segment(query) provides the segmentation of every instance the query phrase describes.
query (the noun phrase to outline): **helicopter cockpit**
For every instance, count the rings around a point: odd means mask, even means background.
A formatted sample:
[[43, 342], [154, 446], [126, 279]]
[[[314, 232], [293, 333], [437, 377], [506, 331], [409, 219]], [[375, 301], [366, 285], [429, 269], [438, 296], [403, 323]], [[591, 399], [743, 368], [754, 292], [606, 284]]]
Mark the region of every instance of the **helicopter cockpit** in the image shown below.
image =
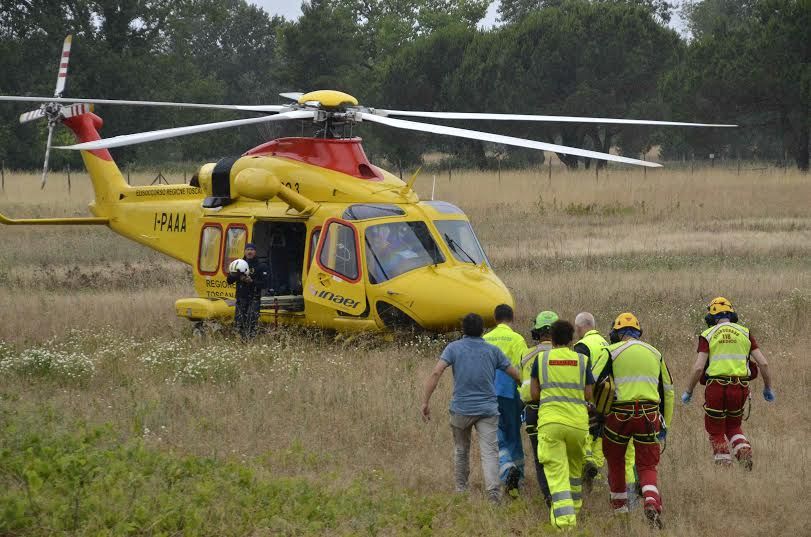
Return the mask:
[[[433, 232], [425, 220], [408, 221], [400, 220], [366, 225], [363, 238], [369, 284], [374, 285], [388, 281], [406, 273], [423, 267], [445, 263], [446, 258], [436, 240], [442, 240], [457, 262], [479, 265], [483, 263], [489, 266], [489, 262], [468, 220], [455, 219], [438, 219], [429, 221], [436, 227]], [[406, 216], [406, 211], [397, 205], [389, 204], [356, 204], [347, 208], [342, 216], [346, 221]], [[447, 202], [430, 201], [423, 203], [433, 208], [437, 213], [463, 216], [461, 209]]]

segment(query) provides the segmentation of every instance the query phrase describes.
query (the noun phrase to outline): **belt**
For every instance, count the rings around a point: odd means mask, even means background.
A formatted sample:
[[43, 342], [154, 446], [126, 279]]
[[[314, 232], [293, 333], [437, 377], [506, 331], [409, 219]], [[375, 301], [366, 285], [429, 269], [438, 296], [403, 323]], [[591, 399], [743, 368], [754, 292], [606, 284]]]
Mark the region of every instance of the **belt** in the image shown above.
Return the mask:
[[719, 376], [707, 377], [707, 384], [714, 382], [724, 385], [733, 384], [740, 384], [745, 387], [749, 385], [749, 377]]
[[630, 402], [626, 402], [614, 403], [611, 408], [611, 413], [616, 413], [635, 416], [638, 415], [643, 415], [653, 411], [659, 411], [659, 404], [651, 401], [632, 401]]

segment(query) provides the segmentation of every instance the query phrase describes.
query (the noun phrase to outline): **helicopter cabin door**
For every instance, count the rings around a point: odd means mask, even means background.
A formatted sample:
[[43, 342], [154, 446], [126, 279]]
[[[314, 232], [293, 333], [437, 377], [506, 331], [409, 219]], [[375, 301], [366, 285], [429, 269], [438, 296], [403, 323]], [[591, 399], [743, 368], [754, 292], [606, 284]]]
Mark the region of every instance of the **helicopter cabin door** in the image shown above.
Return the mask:
[[349, 222], [335, 218], [330, 218], [323, 225], [315, 255], [307, 277], [305, 289], [305, 300], [352, 315], [360, 315], [366, 310], [366, 298], [361, 266], [359, 234], [357, 228]]

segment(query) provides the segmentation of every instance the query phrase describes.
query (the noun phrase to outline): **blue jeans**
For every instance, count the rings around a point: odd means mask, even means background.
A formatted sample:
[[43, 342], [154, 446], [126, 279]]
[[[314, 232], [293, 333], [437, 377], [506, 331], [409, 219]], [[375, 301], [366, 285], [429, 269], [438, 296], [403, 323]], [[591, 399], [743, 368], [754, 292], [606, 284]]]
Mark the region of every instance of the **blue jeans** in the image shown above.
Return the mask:
[[499, 420], [498, 430], [499, 460], [499, 478], [503, 484], [506, 480], [507, 475], [511, 468], [515, 467], [519, 470], [521, 481], [524, 476], [524, 457], [521, 433], [521, 416], [523, 404], [518, 397], [511, 399], [498, 396]]

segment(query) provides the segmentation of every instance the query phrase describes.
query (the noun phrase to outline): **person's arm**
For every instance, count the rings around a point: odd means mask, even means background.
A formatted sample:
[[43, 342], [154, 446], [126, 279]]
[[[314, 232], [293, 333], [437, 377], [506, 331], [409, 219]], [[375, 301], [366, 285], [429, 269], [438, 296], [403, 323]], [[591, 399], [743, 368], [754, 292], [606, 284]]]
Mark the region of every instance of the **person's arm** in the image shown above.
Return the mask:
[[590, 368], [586, 368], [586, 374], [584, 392], [584, 396], [587, 401], [593, 401], [593, 389], [595, 382], [594, 378], [593, 373]]
[[510, 377], [514, 379], [517, 384], [521, 383], [520, 373], [517, 368], [511, 365], [512, 366], [508, 367], [505, 371]]
[[531, 401], [538, 401], [540, 398], [540, 392], [541, 390], [539, 378], [536, 376], [531, 377]]
[[[674, 391], [672, 378], [664, 360], [662, 358], [660, 366], [660, 381], [662, 386], [663, 404], [663, 416], [665, 427], [669, 428], [672, 422], [672, 418], [674, 410]], [[702, 374], [703, 372], [703, 365], [702, 367]]]
[[424, 420], [426, 421], [430, 420], [430, 407], [429, 405], [431, 397], [436, 388], [441, 377], [444, 371], [449, 364], [441, 358], [437, 363], [434, 369], [425, 382], [422, 409], [422, 415]]
[[694, 389], [704, 373], [706, 364], [708, 359], [708, 352], [697, 352], [697, 357], [692, 370], [685, 393], [691, 396]]
[[763, 395], [767, 402], [774, 402], [775, 396], [772, 387], [772, 379], [768, 362], [766, 358], [760, 349], [756, 348], [751, 351], [750, 355], [757, 365], [763, 377], [764, 385]]
[[533, 401], [538, 401], [540, 397], [540, 392], [541, 390], [539, 376], [539, 363], [538, 365], [539, 358], [536, 358], [532, 366], [530, 375], [531, 379], [530, 392], [532, 402]]

